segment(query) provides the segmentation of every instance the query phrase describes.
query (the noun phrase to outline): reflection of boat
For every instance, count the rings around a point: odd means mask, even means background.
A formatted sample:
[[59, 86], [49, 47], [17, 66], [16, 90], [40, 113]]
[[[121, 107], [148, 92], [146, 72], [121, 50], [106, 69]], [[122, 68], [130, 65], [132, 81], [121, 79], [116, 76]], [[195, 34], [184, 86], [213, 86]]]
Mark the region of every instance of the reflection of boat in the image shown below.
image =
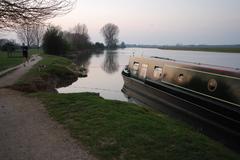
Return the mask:
[[122, 72], [124, 83], [123, 91], [130, 96], [134, 96], [139, 100], [151, 105], [167, 113], [169, 110], [174, 108], [175, 112], [191, 117], [205, 123], [209, 126], [216, 129], [214, 130], [223, 132], [222, 138], [226, 138], [223, 136], [231, 136], [239, 145], [240, 133], [240, 73], [239, 69], [200, 64], [155, 57], [148, 58], [140, 57], [130, 57], [129, 64]]

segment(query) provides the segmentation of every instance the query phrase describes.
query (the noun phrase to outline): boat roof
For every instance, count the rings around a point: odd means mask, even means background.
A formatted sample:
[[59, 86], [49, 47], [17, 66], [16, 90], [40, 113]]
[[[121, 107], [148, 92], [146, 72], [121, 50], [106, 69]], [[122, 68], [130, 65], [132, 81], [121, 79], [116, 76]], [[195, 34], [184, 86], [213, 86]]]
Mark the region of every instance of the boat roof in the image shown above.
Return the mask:
[[137, 58], [143, 58], [152, 59], [154, 60], [159, 59], [164, 61], [176, 63], [185, 65], [198, 67], [208, 69], [210, 69], [222, 72], [233, 72], [239, 74], [240, 74], [240, 68], [228, 67], [224, 66], [220, 66], [216, 65], [208, 64], [193, 62], [185, 61], [181, 60], [177, 60], [169, 58], [155, 56], [147, 57], [142, 57], [138, 56], [140, 57], [134, 57]]

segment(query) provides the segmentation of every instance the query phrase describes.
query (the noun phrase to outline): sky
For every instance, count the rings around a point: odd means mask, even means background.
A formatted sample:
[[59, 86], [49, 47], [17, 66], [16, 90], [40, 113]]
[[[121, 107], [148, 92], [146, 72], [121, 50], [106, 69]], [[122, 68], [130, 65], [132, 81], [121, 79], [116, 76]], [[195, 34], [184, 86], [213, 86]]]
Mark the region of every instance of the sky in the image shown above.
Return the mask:
[[73, 10], [69, 14], [49, 20], [52, 24], [61, 26], [63, 30], [68, 30], [78, 23], [86, 24], [88, 28], [90, 37], [92, 42], [103, 41], [100, 31], [102, 26], [109, 22], [118, 25], [120, 30], [119, 39], [127, 43], [138, 44], [174, 45], [177, 44], [240, 44], [240, 0], [78, 0], [78, 2]]

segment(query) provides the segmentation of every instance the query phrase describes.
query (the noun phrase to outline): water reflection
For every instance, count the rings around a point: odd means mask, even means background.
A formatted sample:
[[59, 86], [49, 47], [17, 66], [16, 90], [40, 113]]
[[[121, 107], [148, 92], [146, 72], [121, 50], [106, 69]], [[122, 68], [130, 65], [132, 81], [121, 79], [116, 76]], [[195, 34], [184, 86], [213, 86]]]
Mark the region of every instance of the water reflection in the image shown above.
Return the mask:
[[69, 54], [71, 58], [74, 62], [80, 66], [83, 65], [88, 71], [88, 77], [84, 78], [80, 78], [74, 83], [70, 86], [63, 88], [57, 89], [61, 93], [88, 92], [95, 92], [100, 93], [100, 97], [101, 96], [108, 99], [115, 99], [123, 101], [132, 101], [125, 97], [121, 91], [122, 87], [124, 83], [121, 74], [121, 72], [124, 67], [129, 61], [129, 56], [132, 56], [132, 52], [137, 56], [156, 56], [174, 59], [179, 60], [183, 60], [193, 62], [204, 63], [229, 67], [240, 68], [240, 54], [236, 53], [220, 53], [188, 51], [177, 51], [154, 49], [132, 48], [127, 48], [125, 49], [120, 49], [115, 51], [111, 51], [91, 52], [90, 51], [82, 52], [73, 55]]
[[118, 54], [118, 52], [109, 50], [107, 50], [105, 56], [104, 62], [103, 62], [102, 66], [101, 66], [104, 71], [109, 74], [112, 74], [118, 71], [119, 69]]
[[87, 74], [89, 70], [89, 67], [91, 63], [90, 61], [93, 55], [96, 55], [94, 56], [98, 57], [103, 54], [104, 54], [104, 51], [98, 50], [100, 51], [84, 51], [74, 52], [68, 55], [68, 58], [72, 59], [74, 63], [78, 65], [78, 66], [82, 66], [87, 70]]

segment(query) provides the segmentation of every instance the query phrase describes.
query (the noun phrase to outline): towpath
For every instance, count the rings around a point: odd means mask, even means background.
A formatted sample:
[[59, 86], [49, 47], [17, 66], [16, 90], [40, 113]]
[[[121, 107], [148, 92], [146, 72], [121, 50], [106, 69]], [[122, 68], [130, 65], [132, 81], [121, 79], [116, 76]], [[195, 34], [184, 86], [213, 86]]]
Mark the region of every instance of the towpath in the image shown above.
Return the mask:
[[5, 87], [12, 85], [22, 76], [31, 69], [33, 65], [34, 65], [42, 59], [42, 57], [35, 55], [33, 55], [30, 59], [28, 63], [27, 62], [25, 66], [22, 64], [21, 64], [15, 67], [8, 69], [4, 71], [0, 72], [0, 88]]
[[[63, 127], [56, 122], [51, 119], [48, 114], [42, 103], [38, 99], [31, 97], [26, 96], [24, 93], [4, 88], [0, 88], [0, 159], [3, 160], [90, 160], [95, 159], [85, 151], [83, 147], [75, 141]], [[42, 58], [40, 57], [35, 57], [35, 60], [30, 62], [27, 67], [22, 66], [4, 76], [0, 77], [0, 81], [2, 87], [10, 85], [14, 83], [20, 77], [25, 73], [36, 63]]]

